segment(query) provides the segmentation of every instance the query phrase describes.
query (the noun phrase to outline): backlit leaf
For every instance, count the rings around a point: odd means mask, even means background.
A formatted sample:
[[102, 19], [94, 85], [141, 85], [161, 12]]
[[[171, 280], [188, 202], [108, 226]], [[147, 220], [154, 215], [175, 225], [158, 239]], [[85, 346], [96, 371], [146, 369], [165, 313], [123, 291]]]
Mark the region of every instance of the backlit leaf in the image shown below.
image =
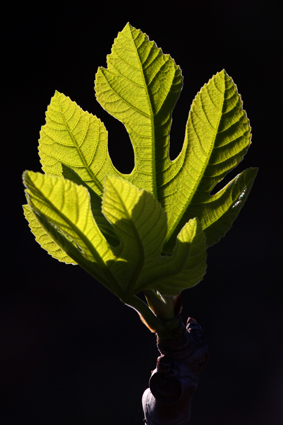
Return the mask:
[[125, 175], [115, 168], [109, 155], [107, 133], [103, 123], [95, 116], [83, 110], [68, 97], [56, 91], [46, 113], [46, 123], [40, 131], [39, 154], [44, 174], [28, 172], [24, 174], [28, 204], [24, 208], [25, 215], [37, 240], [49, 254], [61, 261], [80, 265], [125, 302], [139, 292], [148, 289], [158, 290], [162, 295], [173, 295], [200, 282], [206, 270], [206, 247], [215, 244], [230, 229], [246, 200], [256, 177], [257, 169], [251, 168], [242, 172], [221, 188], [221, 180], [240, 163], [251, 143], [251, 129], [236, 86], [225, 70], [214, 75], [195, 97], [188, 116], [182, 150], [176, 159], [171, 160], [169, 155], [172, 114], [183, 84], [181, 69], [168, 54], [164, 54], [146, 35], [128, 23], [118, 35], [107, 58], [107, 67], [98, 69], [95, 80], [95, 96], [102, 107], [125, 126], [132, 144], [135, 158], [133, 171]]

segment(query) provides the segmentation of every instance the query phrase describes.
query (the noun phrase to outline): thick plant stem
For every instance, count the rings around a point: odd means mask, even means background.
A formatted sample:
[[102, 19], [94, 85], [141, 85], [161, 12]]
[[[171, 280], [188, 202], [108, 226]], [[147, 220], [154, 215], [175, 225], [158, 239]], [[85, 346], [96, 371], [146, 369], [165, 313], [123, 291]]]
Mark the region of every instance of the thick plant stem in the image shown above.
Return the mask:
[[188, 318], [186, 328], [183, 325], [183, 332], [176, 334], [174, 338], [168, 339], [164, 339], [157, 334], [157, 346], [161, 355], [158, 357], [156, 369], [152, 373], [149, 382], [149, 387], [143, 394], [142, 401], [145, 425], [188, 425], [191, 414], [191, 399], [198, 385], [199, 375], [202, 368], [209, 358], [208, 348], [205, 342], [203, 332], [199, 324], [193, 318]]

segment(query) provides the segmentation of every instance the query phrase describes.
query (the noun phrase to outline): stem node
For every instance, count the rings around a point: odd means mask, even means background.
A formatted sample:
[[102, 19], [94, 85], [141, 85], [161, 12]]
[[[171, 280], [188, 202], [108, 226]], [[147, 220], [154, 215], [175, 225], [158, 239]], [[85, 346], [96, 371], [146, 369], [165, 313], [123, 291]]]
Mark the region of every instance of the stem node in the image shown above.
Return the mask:
[[149, 382], [149, 388], [143, 393], [142, 402], [145, 419], [145, 425], [188, 425], [191, 414], [191, 399], [197, 387], [201, 369], [205, 365], [209, 358], [208, 348], [204, 339], [204, 335], [202, 329], [195, 319], [188, 318], [187, 324], [185, 330], [182, 335], [172, 339], [162, 339], [157, 334], [157, 346], [161, 355], [157, 360], [157, 364], [156, 368], [152, 373]]

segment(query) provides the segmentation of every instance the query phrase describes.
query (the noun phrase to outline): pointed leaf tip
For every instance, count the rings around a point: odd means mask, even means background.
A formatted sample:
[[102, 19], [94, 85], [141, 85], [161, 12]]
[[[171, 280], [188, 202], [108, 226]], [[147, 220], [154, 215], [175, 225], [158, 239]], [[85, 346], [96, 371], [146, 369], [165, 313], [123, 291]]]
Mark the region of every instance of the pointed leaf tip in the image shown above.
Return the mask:
[[[149, 40], [148, 36], [128, 23], [122, 32], [118, 33], [111, 50], [111, 54], [107, 56], [107, 69], [99, 67], [95, 81], [95, 91], [97, 100], [106, 111], [124, 124], [129, 135], [133, 147], [135, 158], [135, 166], [131, 174], [125, 177], [138, 187], [145, 189], [153, 193], [154, 197], [158, 198], [157, 175], [161, 175], [168, 168], [170, 161], [168, 156], [169, 148], [169, 136], [172, 119], [172, 112], [182, 87], [183, 81], [180, 69], [169, 55], [164, 55], [154, 42]], [[125, 31], [130, 31], [131, 36], [125, 35]]]
[[39, 143], [39, 154], [43, 171], [48, 174], [63, 176], [63, 166], [73, 169], [85, 184], [91, 188], [98, 196], [102, 195], [104, 178], [106, 173], [119, 174], [113, 165], [108, 152], [108, 136], [104, 124], [95, 116], [85, 111], [69, 98], [62, 93], [56, 91], [48, 107], [46, 114], [46, 123], [41, 129]]

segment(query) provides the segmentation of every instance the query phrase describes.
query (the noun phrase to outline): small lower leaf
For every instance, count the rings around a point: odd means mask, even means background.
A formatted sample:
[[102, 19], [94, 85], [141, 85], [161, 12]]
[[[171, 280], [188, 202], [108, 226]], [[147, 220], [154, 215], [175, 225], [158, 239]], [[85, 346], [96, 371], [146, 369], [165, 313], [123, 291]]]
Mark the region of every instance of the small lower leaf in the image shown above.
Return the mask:
[[137, 281], [142, 270], [151, 259], [161, 254], [166, 234], [166, 215], [164, 210], [151, 193], [145, 190], [141, 190], [123, 178], [112, 176], [107, 176], [105, 182], [105, 188], [103, 198], [103, 212], [112, 225], [121, 242], [119, 246], [113, 250], [118, 260], [112, 260], [108, 261], [107, 265], [116, 278], [125, 295], [130, 296], [139, 292], [136, 286]]
[[218, 242], [232, 226], [233, 222], [237, 218], [240, 211], [244, 205], [252, 188], [258, 169], [256, 168], [249, 168], [241, 173], [237, 176], [221, 190], [216, 194], [211, 196], [209, 202], [202, 204], [202, 226], [205, 232], [207, 245], [210, 246]]
[[24, 174], [24, 182], [27, 187], [26, 193], [29, 205], [37, 214], [45, 219], [63, 233], [77, 248], [78, 253], [88, 262], [92, 262], [92, 275], [119, 296], [120, 292], [115, 280], [106, 265], [107, 261], [115, 257], [108, 243], [99, 229], [92, 215], [90, 204], [90, 198], [87, 189], [61, 177], [52, 176], [26, 171]]
[[180, 232], [177, 238], [176, 244], [173, 251], [172, 256], [165, 255], [155, 260], [155, 265], [152, 260], [150, 267], [144, 269], [138, 282], [140, 290], [151, 289], [157, 290], [163, 295], [176, 295], [185, 289], [194, 286], [199, 283], [202, 279], [206, 271], [206, 247], [205, 236], [199, 220], [195, 218], [189, 221]]

